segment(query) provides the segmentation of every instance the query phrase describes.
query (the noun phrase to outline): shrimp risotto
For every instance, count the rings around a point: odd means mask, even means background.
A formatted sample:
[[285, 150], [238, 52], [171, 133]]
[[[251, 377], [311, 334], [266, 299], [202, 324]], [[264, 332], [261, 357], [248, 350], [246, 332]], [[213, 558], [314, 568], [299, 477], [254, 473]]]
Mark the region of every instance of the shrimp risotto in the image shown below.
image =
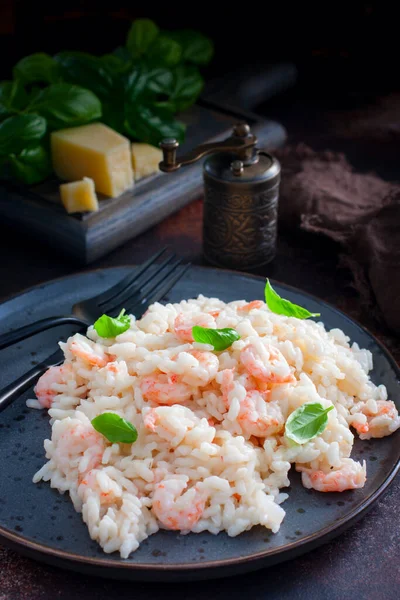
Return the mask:
[[[375, 386], [367, 376], [372, 367], [372, 353], [350, 342], [341, 329], [325, 330], [323, 323], [274, 313], [263, 301], [225, 303], [215, 298], [200, 297], [175, 304], [153, 304], [139, 321], [125, 315], [109, 321], [115, 324], [105, 332], [95, 326], [89, 327], [86, 337], [77, 333], [60, 345], [66, 357], [62, 366], [52, 367], [39, 379], [35, 389], [37, 400], [27, 401], [33, 408], [48, 408], [52, 426], [51, 439], [44, 440], [47, 462], [34, 477], [34, 483], [44, 479], [61, 493], [68, 492], [77, 512], [81, 512], [90, 534], [108, 554], [118, 550], [124, 559], [137, 549], [141, 541], [162, 528], [186, 533], [207, 531], [215, 535], [222, 531], [233, 537], [258, 525], [277, 532], [285, 516], [284, 504], [291, 465], [301, 473], [303, 486], [322, 492], [339, 492], [363, 487], [367, 476], [365, 463], [356, 462], [350, 457], [355, 434], [365, 440], [389, 435], [400, 427], [399, 416], [383, 385]], [[201, 341], [194, 331], [206, 332]]]

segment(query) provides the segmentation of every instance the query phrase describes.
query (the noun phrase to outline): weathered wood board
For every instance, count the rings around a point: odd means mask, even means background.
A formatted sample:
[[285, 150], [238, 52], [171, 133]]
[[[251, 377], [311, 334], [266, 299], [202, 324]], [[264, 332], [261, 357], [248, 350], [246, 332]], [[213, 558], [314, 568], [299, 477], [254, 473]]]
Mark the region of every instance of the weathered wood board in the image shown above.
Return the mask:
[[[158, 173], [139, 181], [134, 188], [114, 199], [100, 198], [100, 211], [81, 215], [68, 215], [60, 203], [58, 188], [60, 182], [54, 179], [30, 188], [9, 184], [2, 184], [0, 191], [0, 217], [3, 222], [48, 242], [49, 246], [57, 248], [82, 264], [88, 264], [159, 222], [191, 201], [202, 193], [202, 166], [200, 162], [170, 174]], [[258, 115], [224, 107], [203, 100], [181, 116], [188, 126], [186, 141], [181, 147], [182, 152], [198, 144], [223, 138], [230, 134], [231, 126], [238, 121], [247, 121], [259, 138], [259, 146], [272, 149], [282, 144], [286, 136], [284, 128], [278, 123], [261, 119]]]

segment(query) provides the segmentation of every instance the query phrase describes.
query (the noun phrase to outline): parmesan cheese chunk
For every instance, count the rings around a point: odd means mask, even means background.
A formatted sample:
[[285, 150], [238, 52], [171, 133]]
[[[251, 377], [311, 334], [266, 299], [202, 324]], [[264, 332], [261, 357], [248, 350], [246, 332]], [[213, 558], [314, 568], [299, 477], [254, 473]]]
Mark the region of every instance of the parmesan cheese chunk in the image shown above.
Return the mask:
[[75, 181], [84, 177], [90, 177], [94, 182], [96, 191], [115, 198], [133, 185], [133, 176], [130, 143], [127, 139], [100, 122], [87, 125], [58, 131], [51, 133], [51, 148], [54, 171], [62, 179], [69, 181]]
[[135, 181], [159, 171], [159, 163], [163, 157], [160, 149], [145, 143], [132, 143], [132, 162]]
[[67, 212], [70, 213], [94, 211], [98, 211], [98, 200], [96, 195], [94, 181], [86, 176], [83, 180], [60, 185], [60, 190], [61, 200]]

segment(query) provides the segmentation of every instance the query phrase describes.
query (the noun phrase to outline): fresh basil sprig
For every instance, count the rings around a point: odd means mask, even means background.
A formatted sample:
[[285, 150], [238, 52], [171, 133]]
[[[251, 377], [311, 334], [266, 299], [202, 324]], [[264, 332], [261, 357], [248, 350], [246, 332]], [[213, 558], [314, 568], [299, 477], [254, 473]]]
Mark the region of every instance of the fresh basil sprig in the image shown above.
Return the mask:
[[280, 297], [272, 287], [268, 278], [265, 287], [265, 300], [268, 307], [273, 313], [291, 317], [295, 317], [299, 319], [306, 319], [312, 317], [319, 317], [321, 313], [312, 313], [302, 307]]
[[[0, 132], [0, 178], [12, 177], [25, 183], [37, 183], [46, 178], [49, 172], [46, 154], [49, 133], [56, 129], [79, 126], [99, 120], [124, 135], [157, 146], [163, 138], [172, 137], [183, 142], [186, 126], [175, 118], [175, 114], [185, 110], [197, 100], [204, 83], [199, 67], [209, 63], [213, 54], [213, 42], [200, 33], [188, 30], [174, 31], [163, 31], [150, 19], [137, 19], [131, 25], [124, 45], [101, 57], [82, 52], [60, 52], [53, 57], [44, 53], [37, 53], [24, 57], [13, 68], [14, 81], [0, 82], [0, 124], [9, 117], [21, 117], [27, 120], [8, 122]], [[43, 137], [32, 131], [32, 124], [28, 119], [33, 116], [43, 118]], [[26, 132], [20, 127], [25, 124]]]
[[130, 325], [130, 316], [125, 314], [125, 309], [122, 309], [118, 317], [114, 318], [104, 314], [94, 323], [94, 328], [99, 336], [105, 338], [113, 338], [129, 329]]
[[68, 83], [55, 83], [39, 91], [30, 104], [30, 110], [37, 113], [46, 118], [49, 126], [53, 129], [58, 129], [66, 127], [73, 127], [85, 124], [100, 118], [102, 114], [102, 110], [100, 101], [95, 94], [87, 89]]
[[239, 340], [240, 336], [237, 331], [231, 328], [216, 329], [206, 328], [199, 326], [194, 326], [192, 329], [192, 334], [195, 341], [201, 343], [213, 345], [215, 351], [222, 351], [231, 346], [233, 342]]
[[113, 443], [134, 443], [137, 439], [138, 433], [135, 427], [130, 423], [115, 413], [106, 412], [94, 418], [91, 423], [95, 430], [102, 434], [109, 441]]
[[309, 441], [324, 431], [328, 422], [328, 414], [335, 406], [324, 408], [320, 402], [314, 403], [306, 403], [291, 413], [286, 422], [285, 429], [285, 436], [298, 444], [303, 444]]
[[37, 146], [46, 133], [46, 120], [42, 117], [36, 114], [22, 115], [7, 117], [0, 125], [0, 155], [4, 156], [12, 154], [18, 154], [25, 149]]
[[60, 80], [60, 78], [58, 74], [57, 65], [53, 58], [47, 54], [39, 52], [22, 58], [15, 66], [13, 70], [14, 78], [23, 84], [42, 83], [54, 83]]
[[52, 172], [51, 160], [48, 151], [42, 146], [40, 145], [33, 148], [27, 148], [18, 154], [13, 154], [9, 155], [8, 159], [11, 175], [17, 180], [29, 185], [37, 184], [47, 178]]

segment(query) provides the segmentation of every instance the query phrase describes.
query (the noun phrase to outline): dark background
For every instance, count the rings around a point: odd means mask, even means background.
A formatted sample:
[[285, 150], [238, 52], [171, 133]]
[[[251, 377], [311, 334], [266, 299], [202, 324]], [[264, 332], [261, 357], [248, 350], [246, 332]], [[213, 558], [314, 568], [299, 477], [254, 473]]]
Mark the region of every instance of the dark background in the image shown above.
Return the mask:
[[[316, 150], [330, 149], [344, 152], [350, 163], [360, 172], [373, 170], [387, 180], [399, 181], [399, 137], [368, 130], [362, 134], [350, 128], [358, 111], [388, 111], [385, 126], [400, 123], [399, 97], [392, 92], [400, 91], [399, 22], [394, 2], [305, 2], [212, 3], [208, 2], [165, 3], [128, 1], [22, 1], [0, 0], [0, 79], [10, 78], [15, 61], [33, 52], [44, 51], [51, 54], [63, 50], [79, 50], [102, 54], [123, 43], [131, 22], [135, 17], [151, 17], [165, 29], [192, 28], [208, 34], [215, 42], [215, 58], [204, 74], [209, 79], [251, 63], [263, 66], [286, 61], [295, 63], [298, 71], [298, 81], [295, 87], [258, 107], [263, 116], [280, 120], [287, 129], [290, 143], [304, 142]], [[307, 555], [275, 568], [228, 580], [184, 585], [103, 581], [40, 565], [0, 547], [0, 600], [68, 600], [78, 598], [107, 598], [155, 600], [162, 598], [208, 599], [239, 598], [290, 600], [399, 599], [400, 555], [398, 516], [400, 490], [398, 480], [367, 516], [344, 535]], [[398, 359], [400, 355], [399, 338], [368, 312], [349, 283], [351, 274], [342, 267], [339, 256], [341, 249], [334, 243], [318, 235], [279, 231], [277, 259], [259, 273], [286, 282], [322, 297], [362, 323], [384, 342]], [[79, 267], [38, 240], [33, 241], [0, 223], [0, 297], [18, 292], [31, 285], [77, 271]], [[94, 264], [90, 268], [129, 264], [143, 260], [166, 243], [183, 258], [197, 264], [204, 264], [201, 247], [202, 204], [200, 199]]]
[[[319, 102], [322, 96], [328, 102], [338, 105], [351, 101], [354, 96], [367, 96], [400, 88], [398, 24], [394, 2], [275, 2], [247, 3], [189, 2], [182, 3], [103, 2], [99, 0], [38, 2], [30, 0], [0, 0], [0, 74], [2, 78], [10, 77], [12, 65], [20, 58], [33, 52], [42, 51], [53, 53], [62, 50], [79, 50], [97, 53], [107, 52], [122, 43], [133, 17], [152, 17], [160, 26], [169, 29], [193, 27], [207, 34], [215, 41], [216, 52], [213, 63], [205, 74], [210, 76], [223, 74], [227, 69], [252, 62], [266, 64], [284, 60], [295, 61], [300, 73], [300, 87]], [[140, 4], [144, 4], [146, 9], [140, 9]]]

